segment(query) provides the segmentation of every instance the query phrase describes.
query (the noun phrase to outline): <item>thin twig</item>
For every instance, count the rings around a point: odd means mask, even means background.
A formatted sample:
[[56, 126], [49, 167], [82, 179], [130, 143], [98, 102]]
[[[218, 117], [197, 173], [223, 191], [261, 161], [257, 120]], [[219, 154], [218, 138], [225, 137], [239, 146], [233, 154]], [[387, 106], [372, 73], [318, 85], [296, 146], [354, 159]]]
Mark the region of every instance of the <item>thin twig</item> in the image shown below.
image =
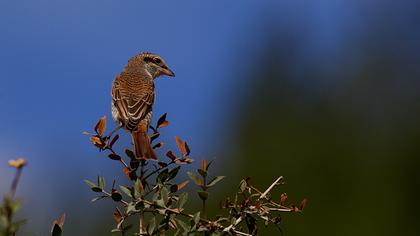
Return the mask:
[[[265, 192], [261, 194], [258, 200], [262, 200], [262, 199], [266, 198], [266, 196], [280, 181], [284, 178], [281, 176], [275, 180], [266, 190]], [[233, 229], [242, 222], [243, 218], [242, 214], [236, 221], [227, 227], [222, 231], [227, 232], [231, 232], [232, 230]]]
[[284, 212], [291, 212], [295, 210], [288, 208], [268, 208], [269, 211], [273, 211]]
[[[263, 197], [268, 201], [269, 201], [270, 204], [278, 208], [277, 209], [277, 210], [274, 211], [286, 211], [284, 212], [290, 211], [294, 211], [291, 208], [284, 206], [275, 202], [266, 196]], [[251, 185], [249, 187], [253, 190], [259, 194], [261, 194], [262, 195], [263, 193], [255, 187]], [[270, 208], [270, 210], [273, 210], [277, 208], [275, 208]]]
[[[140, 211], [139, 222], [139, 236], [147, 234], [144, 231], [144, 210]], [[140, 160], [140, 171], [141, 171], [140, 175], [140, 179], [143, 180], [143, 177], [145, 173], [144, 169], [146, 164], [146, 161], [144, 160]]]
[[230, 231], [234, 230], [235, 227], [242, 222], [243, 218], [243, 216], [240, 216], [235, 222], [224, 229], [223, 232], [232, 232]]
[[[104, 190], [102, 190], [102, 193], [109, 197], [113, 196], [112, 195], [112, 194]], [[129, 203], [123, 200], [120, 200], [121, 203], [123, 203], [123, 205], [128, 206], [129, 204]]]
[[14, 198], [17, 188], [21, 175], [22, 172], [22, 168], [17, 168], [15, 176], [12, 183], [10, 193], [12, 198]]
[[238, 235], [247, 236], [251, 236], [253, 235], [249, 234], [239, 231], [235, 230], [232, 230], [232, 232]]
[[160, 171], [164, 170], [164, 169], [169, 167], [171, 165], [175, 163], [175, 160], [172, 161], [167, 164], [167, 166], [163, 167], [161, 167], [153, 171], [149, 174], [142, 179], [145, 180], [146, 180], [151, 176], [159, 172]]
[[[122, 165], [126, 168], [130, 168], [129, 167], [125, 161], [121, 158], [119, 160]], [[112, 147], [106, 146], [105, 149], [106, 149], [113, 153], [114, 154], [118, 155], [113, 149]]]
[[139, 235], [143, 235], [145, 234], [144, 229], [144, 211], [142, 211], [140, 212], [139, 223]]
[[281, 176], [277, 178], [266, 190], [259, 198], [259, 200], [264, 199], [262, 198], [266, 198], [266, 196], [272, 189], [273, 188], [283, 179], [283, 176]]

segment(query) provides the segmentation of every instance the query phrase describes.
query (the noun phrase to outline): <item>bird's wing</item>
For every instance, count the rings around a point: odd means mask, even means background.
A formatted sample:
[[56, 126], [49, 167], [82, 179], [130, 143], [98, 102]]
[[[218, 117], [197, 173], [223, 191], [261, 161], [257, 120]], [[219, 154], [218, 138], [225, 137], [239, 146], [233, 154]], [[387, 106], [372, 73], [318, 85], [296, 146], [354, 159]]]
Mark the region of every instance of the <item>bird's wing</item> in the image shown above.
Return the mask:
[[137, 91], [133, 91], [133, 89], [123, 89], [120, 83], [115, 82], [113, 86], [112, 93], [113, 101], [114, 105], [117, 109], [121, 119], [125, 125], [125, 128], [129, 130], [133, 130], [136, 128], [140, 121], [144, 119], [147, 114], [151, 111], [152, 105], [154, 101], [154, 89], [152, 88], [145, 87], [137, 89]]

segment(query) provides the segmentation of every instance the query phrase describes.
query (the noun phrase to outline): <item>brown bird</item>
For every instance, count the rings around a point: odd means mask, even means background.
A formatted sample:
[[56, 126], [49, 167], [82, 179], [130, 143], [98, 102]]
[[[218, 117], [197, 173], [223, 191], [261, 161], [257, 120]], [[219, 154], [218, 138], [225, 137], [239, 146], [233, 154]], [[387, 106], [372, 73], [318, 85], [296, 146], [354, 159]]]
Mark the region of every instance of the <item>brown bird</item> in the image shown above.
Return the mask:
[[138, 55], [130, 59], [122, 72], [117, 76], [113, 82], [112, 91], [112, 114], [113, 118], [118, 124], [120, 129], [122, 127], [131, 133], [135, 152], [136, 158], [141, 159], [158, 159], [151, 146], [149, 137], [147, 133], [152, 116], [152, 108], [155, 98], [155, 92], [154, 79], [162, 75], [175, 76], [172, 70], [169, 69], [166, 63], [160, 56], [151, 53], [143, 52]]

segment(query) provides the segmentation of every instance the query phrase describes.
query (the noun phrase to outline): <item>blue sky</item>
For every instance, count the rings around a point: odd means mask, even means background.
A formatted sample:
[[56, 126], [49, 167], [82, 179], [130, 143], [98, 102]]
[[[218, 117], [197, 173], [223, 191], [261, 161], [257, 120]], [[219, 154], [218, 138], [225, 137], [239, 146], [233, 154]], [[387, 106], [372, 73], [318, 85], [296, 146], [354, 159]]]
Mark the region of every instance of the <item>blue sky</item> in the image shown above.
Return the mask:
[[[236, 93], [229, 90], [236, 79], [233, 75], [233, 66], [238, 67], [237, 59], [233, 53], [238, 44], [252, 43], [250, 27], [254, 28], [260, 24], [259, 17], [263, 9], [260, 4], [242, 2], [240, 7], [234, 2], [205, 3], [194, 1], [182, 4], [174, 1], [159, 3], [132, 1], [121, 2], [113, 1], [43, 1], [0, 2], [0, 67], [1, 75], [0, 100], [1, 132], [0, 139], [1, 181], [0, 190], [5, 191], [13, 173], [6, 164], [6, 160], [17, 157], [24, 157], [30, 160], [18, 192], [26, 201], [26, 212], [37, 212], [37, 217], [31, 217], [30, 231], [41, 232], [55, 214], [66, 210], [66, 205], [74, 203], [71, 196], [60, 197], [69, 185], [83, 191], [83, 178], [91, 178], [99, 174], [110, 175], [110, 169], [116, 167], [91, 146], [81, 132], [91, 129], [99, 117], [106, 115], [110, 118], [110, 94], [111, 82], [124, 66], [128, 59], [141, 51], [149, 51], [157, 53], [164, 57], [176, 74], [175, 79], [160, 78], [157, 82], [157, 99], [154, 110], [157, 115], [168, 111], [171, 124], [166, 130], [164, 137], [169, 145], [175, 134], [187, 139], [196, 155], [202, 155], [205, 150], [211, 150], [206, 140], [213, 138], [224, 128], [220, 125], [228, 106], [223, 101], [226, 96], [233, 97]], [[88, 200], [89, 196], [87, 190], [83, 199]]]

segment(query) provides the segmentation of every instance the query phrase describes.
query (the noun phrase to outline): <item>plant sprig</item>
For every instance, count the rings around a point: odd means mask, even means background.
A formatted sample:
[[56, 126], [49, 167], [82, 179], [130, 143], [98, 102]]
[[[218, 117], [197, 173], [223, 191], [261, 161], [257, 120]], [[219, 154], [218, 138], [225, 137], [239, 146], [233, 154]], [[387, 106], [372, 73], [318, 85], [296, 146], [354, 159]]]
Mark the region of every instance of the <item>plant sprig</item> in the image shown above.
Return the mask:
[[[263, 221], [266, 225], [273, 224], [277, 226], [281, 223], [280, 213], [289, 212], [301, 212], [306, 204], [306, 200], [302, 201], [300, 208], [293, 205], [286, 206], [287, 195], [283, 194], [279, 202], [270, 198], [270, 193], [278, 186], [282, 184], [283, 177], [278, 178], [263, 192], [251, 185], [249, 179], [242, 180], [233, 201], [228, 198], [222, 202], [222, 208], [227, 209], [226, 215], [213, 218], [208, 216], [206, 210], [206, 204], [209, 197], [209, 190], [217, 185], [226, 176], [217, 176], [211, 177], [210, 172], [211, 161], [202, 160], [200, 168], [187, 172], [188, 177], [198, 187], [197, 196], [202, 202], [202, 210], [194, 213], [189, 213], [184, 209], [188, 199], [188, 193], [183, 190], [190, 180], [179, 181], [179, 176], [183, 165], [191, 164], [193, 160], [190, 156], [191, 150], [187, 142], [176, 136], [175, 140], [178, 150], [178, 156], [171, 150], [167, 151], [163, 159], [156, 161], [137, 159], [131, 149], [125, 149], [125, 155], [118, 154], [113, 147], [117, 143], [119, 136], [115, 135], [104, 136], [106, 125], [106, 118], [102, 117], [94, 127], [94, 133], [84, 133], [90, 136], [90, 142], [101, 151], [108, 151], [108, 158], [117, 161], [122, 164], [124, 174], [130, 182], [128, 186], [122, 185], [117, 188], [114, 180], [111, 188], [107, 188], [103, 177], [99, 176], [95, 183], [86, 179], [85, 181], [92, 191], [100, 194], [91, 201], [96, 201], [104, 199], [110, 199], [121, 205], [115, 207], [113, 215], [117, 225], [112, 231], [126, 235], [133, 226], [126, 223], [129, 218], [138, 217], [139, 223], [135, 235], [141, 235], [150, 236], [172, 231], [174, 235], [193, 235], [200, 232], [213, 236], [222, 235], [256, 235], [258, 231], [258, 222]], [[160, 136], [160, 129], [170, 124], [166, 119], [167, 115], [165, 112], [158, 120], [155, 126], [149, 126], [153, 133], [149, 136], [154, 149], [164, 147], [164, 142], [156, 142]]]

